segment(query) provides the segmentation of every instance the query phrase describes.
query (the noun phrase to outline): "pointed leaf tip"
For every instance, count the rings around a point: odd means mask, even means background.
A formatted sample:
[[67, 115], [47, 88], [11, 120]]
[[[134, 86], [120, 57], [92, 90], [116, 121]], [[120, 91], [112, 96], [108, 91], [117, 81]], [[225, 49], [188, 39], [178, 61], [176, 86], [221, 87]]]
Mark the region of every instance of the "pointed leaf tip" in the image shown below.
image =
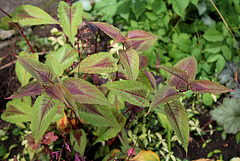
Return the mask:
[[233, 90], [218, 83], [213, 81], [205, 80], [197, 80], [193, 81], [190, 85], [191, 90], [195, 92], [208, 93], [212, 93], [216, 95], [219, 94], [233, 91]]

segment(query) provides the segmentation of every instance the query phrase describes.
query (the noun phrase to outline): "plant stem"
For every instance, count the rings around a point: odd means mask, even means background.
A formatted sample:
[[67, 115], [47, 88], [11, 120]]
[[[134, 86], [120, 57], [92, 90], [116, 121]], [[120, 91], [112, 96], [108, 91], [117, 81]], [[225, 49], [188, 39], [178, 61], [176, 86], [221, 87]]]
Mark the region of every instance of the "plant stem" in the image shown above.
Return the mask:
[[66, 141], [66, 135], [64, 133], [64, 140], [60, 154], [58, 160], [59, 161], [61, 160], [61, 156], [63, 151], [64, 145]]
[[[32, 52], [33, 54], [34, 52], [34, 51], [29, 42], [25, 35], [21, 29], [18, 23], [15, 23], [16, 26], [19, 31], [24, 38], [30, 48]], [[11, 16], [7, 13], [1, 8], [0, 9], [0, 10], [10, 18], [12, 19], [12, 16]]]
[[171, 152], [171, 131], [169, 127], [167, 127], [167, 134], [168, 148], [169, 152]]

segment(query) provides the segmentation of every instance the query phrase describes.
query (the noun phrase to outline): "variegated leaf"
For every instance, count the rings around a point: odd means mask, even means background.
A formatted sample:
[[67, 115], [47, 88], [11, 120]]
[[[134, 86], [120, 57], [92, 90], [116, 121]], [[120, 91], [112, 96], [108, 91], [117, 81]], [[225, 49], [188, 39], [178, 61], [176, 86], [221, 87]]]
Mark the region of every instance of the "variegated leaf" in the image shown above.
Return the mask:
[[27, 104], [18, 99], [13, 99], [13, 100], [8, 102], [6, 106], [6, 110], [2, 113], [1, 118], [3, 120], [8, 122], [13, 123], [25, 122], [30, 121], [31, 111], [31, 107]]
[[121, 130], [124, 126], [126, 122], [126, 120], [125, 116], [124, 116], [120, 113], [113, 109], [113, 114], [117, 120], [118, 124], [116, 126], [108, 127], [99, 127], [99, 132], [97, 140], [96, 139], [95, 143], [107, 140], [112, 138], [116, 136], [117, 136], [117, 135]]
[[99, 28], [105, 33], [112, 38], [115, 39], [120, 36], [122, 35], [123, 36], [119, 29], [115, 27], [114, 26], [107, 23], [101, 22], [89, 22], [95, 25]]
[[179, 140], [181, 141], [182, 145], [186, 152], [187, 152], [187, 149], [189, 137], [189, 128], [188, 117], [184, 107], [182, 105], [179, 101], [175, 100], [173, 100], [173, 101], [166, 104], [164, 109], [167, 117], [171, 126], [176, 133]]
[[162, 104], [164, 104], [175, 99], [178, 99], [182, 94], [177, 91], [174, 87], [170, 86], [164, 86], [160, 88], [159, 91], [157, 91], [150, 105], [150, 107], [149, 111], [153, 108], [154, 108], [159, 105]]
[[212, 81], [206, 80], [196, 80], [194, 81], [190, 84], [191, 90], [195, 92], [208, 93], [212, 93], [216, 95], [219, 94], [233, 91], [233, 90], [222, 85], [218, 83]]
[[78, 52], [68, 44], [66, 44], [64, 45], [55, 52], [51, 52], [50, 55], [50, 56], [54, 58], [62, 65], [63, 69], [66, 69], [71, 66], [74, 62], [74, 61], [79, 59], [78, 56]]
[[176, 67], [163, 65], [156, 65], [157, 68], [160, 68], [168, 72], [172, 75], [176, 77], [177, 78], [173, 80], [177, 80], [177, 83], [180, 79], [181, 83], [181, 84], [175, 83], [172, 85], [176, 85], [175, 84], [178, 85], [178, 86], [176, 86], [176, 88], [177, 90], [179, 85], [183, 85], [182, 84], [183, 81], [184, 85], [187, 84], [187, 86], [190, 82], [189, 83], [190, 78], [190, 75], [185, 71]]
[[[105, 52], [102, 52], [94, 54], [89, 57], [84, 59], [80, 64], [80, 71], [84, 73], [90, 73], [88, 74], [95, 73], [99, 74], [102, 73], [109, 73], [116, 72], [118, 68], [117, 67], [117, 61], [116, 63], [111, 53]], [[78, 68], [75, 68], [77, 69], [71, 72], [77, 72], [78, 70]]]
[[124, 100], [130, 103], [138, 106], [142, 106], [144, 107], [149, 106], [149, 103], [147, 99], [146, 99], [149, 93], [149, 89], [142, 83], [137, 81], [125, 80], [121, 81], [116, 81], [111, 83], [105, 84], [102, 86], [106, 87], [115, 94], [122, 98]]
[[129, 80], [136, 80], [138, 75], [139, 69], [139, 57], [136, 51], [132, 49], [127, 49], [129, 50], [121, 50], [119, 51], [119, 55], [121, 62], [123, 65], [123, 66], [126, 70], [126, 72], [129, 78]]
[[108, 106], [104, 105], [96, 105], [84, 104], [79, 106], [79, 114], [80, 118], [84, 120], [84, 122], [85, 122], [92, 125], [96, 126], [113, 127], [118, 126], [118, 123], [111, 110]]
[[18, 7], [17, 7], [15, 11], [15, 14], [12, 19], [13, 19], [13, 21], [18, 23], [23, 26], [28, 25], [33, 25], [50, 24], [58, 24], [60, 23], [53, 18], [47, 13], [41, 9], [35, 6], [29, 5], [23, 5]]
[[56, 78], [56, 74], [53, 72], [49, 66], [37, 61], [33, 59], [21, 57], [20, 56], [16, 56], [19, 62], [23, 67], [26, 70], [36, 79], [45, 85], [52, 84], [53, 84], [53, 80]]
[[[32, 75], [28, 72], [20, 65], [19, 60], [17, 60], [15, 68], [16, 74], [22, 86], [26, 85], [29, 81], [31, 77], [32, 79]], [[22, 51], [19, 55], [19, 56], [27, 58], [32, 58], [30, 59], [38, 60], [38, 55], [37, 53], [31, 54], [30, 54], [26, 52]]]
[[19, 89], [18, 91], [14, 93], [9, 97], [5, 98], [6, 99], [10, 99], [22, 97], [27, 96], [33, 96], [41, 94], [43, 92], [44, 88], [41, 84], [42, 83], [34, 81], [32, 82], [31, 82]]
[[45, 94], [43, 94], [37, 98], [32, 109], [31, 122], [31, 127], [33, 135], [33, 136], [36, 140], [35, 139], [36, 144], [42, 136], [44, 134], [48, 127], [51, 123], [57, 111], [58, 107], [58, 101], [50, 97]]
[[95, 104], [104, 105], [109, 105], [109, 101], [107, 99], [99, 89], [95, 86], [94, 86], [90, 83], [81, 79], [73, 78], [68, 78], [63, 80], [63, 84], [70, 92], [75, 101], [79, 103]]
[[[181, 69], [187, 72], [189, 75], [190, 76], [188, 82], [190, 82], [195, 79], [195, 77], [197, 70], [197, 62], [194, 56], [190, 57], [188, 57], [177, 62], [174, 67]], [[176, 89], [183, 90], [187, 90], [188, 86], [188, 85], [189, 84], [184, 81], [178, 78], [177, 76], [170, 74], [168, 78], [168, 83], [169, 85], [179, 87]]]
[[141, 52], [141, 53], [147, 50], [154, 45], [158, 37], [153, 34], [152, 33], [141, 30], [132, 30], [128, 32], [127, 35], [126, 47], [128, 48], [132, 48], [133, 49], [139, 53]]
[[58, 13], [59, 21], [64, 33], [66, 34], [73, 46], [75, 45], [74, 40], [75, 36], [77, 33], [78, 28], [82, 21], [82, 17], [83, 11], [82, 3], [81, 2], [77, 2], [70, 6], [66, 2], [62, 1], [59, 3]]

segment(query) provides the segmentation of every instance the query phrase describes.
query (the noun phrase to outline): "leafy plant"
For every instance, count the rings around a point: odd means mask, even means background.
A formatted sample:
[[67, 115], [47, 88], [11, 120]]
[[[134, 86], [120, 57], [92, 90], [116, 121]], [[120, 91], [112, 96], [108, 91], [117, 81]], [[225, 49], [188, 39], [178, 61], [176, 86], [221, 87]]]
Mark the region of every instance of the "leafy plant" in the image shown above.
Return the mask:
[[211, 112], [212, 118], [218, 122], [218, 124], [222, 125], [226, 133], [231, 133], [235, 134], [239, 131], [240, 127], [239, 122], [240, 117], [239, 102], [237, 99], [231, 98], [233, 99], [227, 98], [225, 98], [220, 106], [212, 111]]
[[[93, 146], [99, 142], [103, 142], [107, 140], [111, 145], [110, 138], [114, 141], [117, 136], [124, 147], [122, 153], [127, 154], [130, 148], [126, 135], [126, 130], [130, 121], [137, 112], [149, 107], [148, 114], [152, 109], [162, 113], [166, 116], [172, 128], [176, 133], [186, 152], [189, 138], [189, 127], [187, 114], [184, 107], [179, 101], [179, 97], [189, 90], [195, 92], [219, 94], [232, 91], [231, 89], [209, 80], [195, 80], [197, 69], [197, 61], [194, 56], [188, 57], [179, 61], [173, 66], [156, 64], [155, 67], [170, 73], [167, 81], [167, 85], [157, 88], [156, 80], [153, 74], [140, 68], [141, 60], [141, 54], [153, 46], [159, 37], [151, 33], [141, 30], [132, 30], [124, 34], [117, 28], [105, 22], [85, 22], [85, 24], [93, 28], [93, 32], [101, 30], [113, 39], [112, 45], [117, 43], [121, 43], [123, 48], [115, 54], [107, 52], [97, 52], [87, 57], [83, 52], [87, 47], [80, 47], [80, 38], [83, 10], [82, 4], [78, 2], [72, 5], [69, 1], [66, 3], [62, 1], [59, 3], [58, 16], [58, 21], [39, 8], [29, 5], [25, 5], [18, 7], [12, 16], [8, 15], [9, 18], [7, 22], [2, 22], [10, 25], [4, 29], [9, 29], [12, 24], [21, 31], [20, 26], [29, 25], [54, 24], [59, 25], [66, 37], [66, 44], [57, 50], [47, 55], [45, 63], [38, 61], [37, 56], [29, 43], [28, 43], [32, 53], [21, 53], [15, 56], [19, 65], [16, 68], [17, 75], [23, 87], [6, 99], [14, 99], [8, 102], [7, 108], [2, 115], [3, 120], [14, 123], [30, 121], [32, 133], [28, 138], [29, 150], [30, 158], [33, 159], [35, 153], [42, 145], [50, 154], [44, 154], [38, 157], [53, 158], [53, 153], [58, 153], [50, 151], [48, 143], [57, 139], [52, 132], [49, 142], [49, 134], [45, 132], [52, 129], [50, 125], [57, 120], [58, 131], [64, 138], [64, 146], [69, 149], [66, 140], [66, 136], [69, 132], [71, 145], [76, 152], [75, 157], [79, 159], [86, 155], [86, 146]], [[140, 151], [136, 156], [128, 155], [131, 160], [142, 158], [148, 158], [150, 153], [154, 158], [152, 160], [159, 160], [158, 156], [153, 152]], [[92, 79], [95, 85], [91, 83], [89, 75], [93, 75], [99, 78], [104, 73], [109, 75], [106, 83], [98, 85], [98, 81]], [[137, 0], [133, 11], [136, 15], [138, 19], [142, 11], [135, 7], [139, 3]], [[187, 4], [184, 3], [183, 8], [174, 8], [182, 17]], [[32, 107], [30, 96], [38, 96]], [[115, 153], [105, 159], [112, 159], [117, 155]], [[123, 114], [129, 111], [133, 112], [127, 117]], [[142, 74], [145, 79], [140, 79], [138, 76]], [[177, 2], [171, 2], [175, 7]], [[95, 136], [91, 141], [91, 135]], [[86, 123], [92, 126], [85, 126]], [[61, 159], [61, 152], [58, 158]], [[33, 80], [29, 82], [32, 76]], [[139, 6], [143, 6], [142, 2]], [[136, 111], [132, 109], [140, 109]]]

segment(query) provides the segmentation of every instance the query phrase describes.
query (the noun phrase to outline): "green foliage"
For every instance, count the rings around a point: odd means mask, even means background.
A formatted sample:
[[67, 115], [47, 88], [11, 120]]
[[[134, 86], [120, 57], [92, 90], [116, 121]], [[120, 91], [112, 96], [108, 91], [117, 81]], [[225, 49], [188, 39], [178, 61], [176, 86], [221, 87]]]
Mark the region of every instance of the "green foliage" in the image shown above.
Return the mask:
[[[19, 122], [31, 121], [32, 136], [27, 137], [30, 156], [31, 160], [35, 153], [43, 144], [45, 148], [58, 138], [53, 134], [46, 133], [47, 129], [51, 131], [55, 127], [49, 126], [57, 120], [57, 131], [63, 134], [65, 146], [69, 149], [65, 141], [69, 132], [71, 145], [77, 153], [75, 157], [87, 156], [88, 150], [99, 142], [111, 144], [118, 135], [123, 146], [121, 153], [128, 156], [129, 160], [138, 160], [145, 159], [159, 160], [157, 154], [151, 151], [141, 151], [134, 157], [128, 154], [129, 143], [124, 130], [128, 128], [137, 113], [149, 107], [148, 114], [153, 110], [161, 111], [160, 119], [168, 131], [168, 142], [170, 142], [170, 126], [176, 132], [177, 136], [186, 152], [189, 138], [189, 124], [186, 110], [178, 98], [187, 91], [218, 94], [229, 92], [232, 90], [213, 81], [205, 80], [196, 80], [196, 75], [203, 70], [210, 75], [215, 65], [217, 74], [222, 70], [225, 64], [225, 59], [230, 60], [235, 56], [229, 54], [232, 50], [227, 45], [220, 47], [220, 43], [226, 43], [223, 39], [227, 36], [218, 30], [223, 24], [213, 24], [205, 31], [206, 25], [200, 23], [200, 27], [196, 32], [205, 32], [201, 38], [195, 36], [191, 30], [185, 33], [181, 32], [188, 27], [175, 18], [179, 16], [184, 20], [188, 19], [187, 7], [192, 3], [196, 5], [197, 1], [172, 0], [164, 1], [122, 1], [118, 3], [114, 0], [108, 0], [114, 4], [110, 5], [105, 2], [96, 3], [96, 7], [106, 14], [103, 19], [111, 19], [118, 9], [119, 15], [132, 25], [127, 33], [123, 34], [118, 28], [104, 22], [84, 22], [91, 28], [97, 42], [100, 29], [114, 40], [112, 46], [118, 43], [122, 43], [122, 48], [115, 53], [105, 52], [98, 52], [95, 45], [95, 53], [87, 56], [84, 51], [89, 48], [83, 45], [85, 40], [80, 35], [85, 32], [82, 25], [83, 9], [81, 2], [77, 2], [72, 5], [64, 2], [60, 2], [58, 10], [59, 23], [39, 8], [28, 5], [18, 7], [13, 15], [12, 20], [21, 25], [55, 24], [59, 26], [66, 37], [66, 42], [61, 48], [48, 54], [45, 62], [39, 62], [36, 54], [20, 53], [17, 57], [18, 64], [16, 68], [22, 87], [8, 98], [13, 100], [8, 103], [7, 108], [2, 115], [3, 120], [15, 123], [14, 117], [20, 116]], [[150, 70], [161, 68], [162, 73], [168, 74], [167, 82], [158, 86], [155, 75], [143, 68], [148, 65], [143, 59], [141, 53], [150, 55]], [[19, 97], [39, 95], [29, 111], [33, 103], [22, 100], [14, 101]], [[151, 141], [152, 135], [150, 130], [140, 136], [146, 146], [148, 143], [146, 137]], [[49, 155], [40, 155], [38, 159], [49, 159]], [[165, 159], [172, 158], [172, 153], [169, 151]], [[167, 8], [171, 5], [175, 13], [170, 12]], [[217, 62], [209, 65], [205, 62], [208, 58], [210, 62]], [[157, 134], [158, 139], [164, 142], [160, 134]], [[22, 109], [24, 103], [29, 105]], [[165, 37], [157, 42], [160, 36]], [[34, 81], [28, 82], [32, 76]], [[112, 158], [118, 154], [110, 154]], [[161, 5], [160, 10], [155, 5]], [[11, 21], [4, 21], [6, 23], [11, 24]], [[193, 23], [189, 26], [197, 25]], [[223, 53], [218, 53], [221, 49]], [[130, 114], [124, 114], [130, 111]]]
[[240, 109], [239, 102], [237, 99], [231, 98], [233, 99], [227, 98], [225, 98], [222, 104], [217, 108], [212, 111], [211, 112], [212, 118], [218, 122], [218, 124], [223, 125], [224, 131], [227, 133], [231, 133], [235, 134], [239, 131], [240, 127], [239, 120], [240, 122]]

